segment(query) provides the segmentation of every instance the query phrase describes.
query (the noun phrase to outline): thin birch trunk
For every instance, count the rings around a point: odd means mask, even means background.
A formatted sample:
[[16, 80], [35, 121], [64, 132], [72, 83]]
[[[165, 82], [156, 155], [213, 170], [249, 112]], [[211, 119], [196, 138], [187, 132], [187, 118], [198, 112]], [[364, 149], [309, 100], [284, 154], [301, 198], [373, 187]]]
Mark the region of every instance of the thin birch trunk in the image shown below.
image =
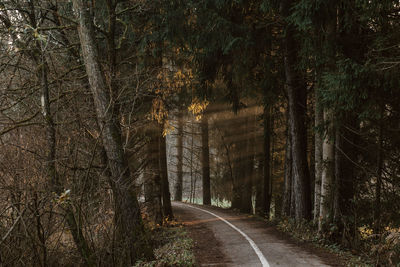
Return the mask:
[[332, 119], [333, 119], [333, 113], [331, 109], [326, 108], [324, 111], [324, 121], [327, 126], [327, 130], [323, 142], [323, 154], [322, 152], [323, 165], [321, 179], [320, 215], [319, 220], [319, 229], [321, 232], [324, 223], [332, 219], [332, 210], [331, 208], [333, 204], [333, 188], [335, 164], [335, 155]]
[[318, 222], [320, 215], [321, 180], [323, 164], [322, 157], [322, 146], [323, 142], [322, 137], [320, 133], [320, 128], [323, 124], [323, 110], [320, 103], [320, 98], [318, 93], [316, 90], [315, 97], [315, 127], [318, 129], [315, 133], [315, 176], [314, 199], [314, 221]]

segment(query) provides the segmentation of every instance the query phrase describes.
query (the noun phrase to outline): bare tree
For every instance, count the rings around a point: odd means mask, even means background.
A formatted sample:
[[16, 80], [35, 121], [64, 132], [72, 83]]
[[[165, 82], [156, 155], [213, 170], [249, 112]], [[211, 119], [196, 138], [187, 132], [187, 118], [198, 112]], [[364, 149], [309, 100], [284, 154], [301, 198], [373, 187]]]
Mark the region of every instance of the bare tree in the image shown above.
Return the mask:
[[127, 163], [122, 146], [121, 133], [119, 127], [118, 114], [113, 113], [115, 104], [110, 97], [109, 89], [105, 83], [104, 74], [101, 69], [94, 34], [94, 27], [89, 4], [81, 0], [75, 0], [73, 2], [79, 24], [79, 35], [83, 57], [96, 109], [97, 118], [100, 126], [103, 145], [106, 151], [108, 167], [110, 168], [111, 176], [110, 185], [114, 193], [115, 211], [115, 219], [119, 243], [121, 247], [121, 256], [127, 259], [127, 263], [133, 264], [138, 259], [143, 257], [148, 258], [153, 257], [153, 252], [144, 232], [144, 226], [141, 217], [139, 205], [134, 188], [133, 180], [130, 175]]

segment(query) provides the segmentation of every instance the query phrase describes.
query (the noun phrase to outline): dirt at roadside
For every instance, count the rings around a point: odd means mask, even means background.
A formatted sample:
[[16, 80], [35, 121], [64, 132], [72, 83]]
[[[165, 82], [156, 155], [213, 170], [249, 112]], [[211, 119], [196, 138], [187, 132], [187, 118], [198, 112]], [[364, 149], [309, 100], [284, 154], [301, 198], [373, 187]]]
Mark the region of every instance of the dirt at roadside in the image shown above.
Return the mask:
[[174, 209], [174, 215], [176, 219], [184, 224], [189, 233], [189, 236], [193, 239], [194, 243], [194, 251], [196, 262], [198, 266], [205, 266], [222, 267], [229, 266], [226, 264], [221, 264], [221, 262], [228, 262], [224, 254], [220, 248], [220, 242], [216, 239], [214, 234], [212, 230], [205, 226], [205, 224], [190, 223], [193, 219], [193, 217], [183, 209]]

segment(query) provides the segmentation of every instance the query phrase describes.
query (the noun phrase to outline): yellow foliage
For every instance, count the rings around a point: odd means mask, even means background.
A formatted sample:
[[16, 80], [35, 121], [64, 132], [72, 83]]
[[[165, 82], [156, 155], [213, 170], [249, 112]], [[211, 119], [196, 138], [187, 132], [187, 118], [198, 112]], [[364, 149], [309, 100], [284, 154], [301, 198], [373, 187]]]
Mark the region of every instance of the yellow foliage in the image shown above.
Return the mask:
[[393, 233], [400, 233], [400, 228], [394, 228], [387, 226], [385, 227], [385, 231]]
[[150, 114], [149, 119], [154, 120], [161, 124], [163, 123], [165, 124], [164, 131], [164, 136], [172, 129], [168, 122], [165, 122], [168, 115], [168, 111], [165, 102], [171, 97], [178, 93], [185, 88], [190, 88], [192, 85], [193, 75], [191, 70], [183, 69], [179, 69], [175, 71], [171, 71], [167, 68], [163, 68], [158, 74], [153, 88], [149, 89], [155, 93]]
[[170, 121], [169, 120], [165, 120], [163, 130], [163, 136], [165, 137], [168, 133], [172, 132], [174, 128], [173, 127], [170, 123]]
[[204, 112], [209, 104], [209, 101], [207, 100], [199, 100], [199, 99], [195, 97], [192, 101], [191, 105], [188, 108], [189, 111], [194, 115], [197, 121], [201, 119]]
[[373, 233], [373, 230], [370, 228], [368, 228], [364, 226], [363, 227], [359, 227], [359, 231], [362, 238], [365, 239], [369, 238]]
[[152, 103], [152, 107], [150, 115], [150, 119], [152, 120], [156, 120], [157, 122], [161, 124], [167, 116], [168, 114], [168, 112], [165, 106], [163, 99], [157, 97], [153, 99]]
[[58, 204], [62, 204], [69, 200], [70, 194], [70, 190], [68, 190], [70, 189], [66, 190], [62, 193], [61, 194], [56, 201]]

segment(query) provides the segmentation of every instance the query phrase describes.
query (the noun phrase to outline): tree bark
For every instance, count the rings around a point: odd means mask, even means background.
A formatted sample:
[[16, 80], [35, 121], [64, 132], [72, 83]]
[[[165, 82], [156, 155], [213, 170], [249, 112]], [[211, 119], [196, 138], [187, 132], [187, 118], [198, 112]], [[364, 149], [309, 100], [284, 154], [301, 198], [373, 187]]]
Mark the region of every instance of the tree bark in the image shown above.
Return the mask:
[[[321, 191], [319, 229], [321, 231], [324, 222], [328, 223], [333, 221], [334, 195], [335, 169], [335, 135], [336, 137], [334, 126], [335, 112], [332, 107], [325, 107], [323, 111], [324, 123], [326, 129], [322, 147], [322, 153], [323, 165], [321, 179]], [[333, 6], [327, 10], [328, 14], [326, 19], [325, 28], [325, 46], [327, 61], [325, 68], [328, 71], [335, 71], [335, 60], [336, 52], [335, 43], [337, 23], [337, 17], [336, 8]]]
[[155, 224], [162, 225], [163, 212], [162, 208], [161, 185], [161, 181], [159, 161], [159, 147], [158, 126], [156, 122], [151, 122], [146, 132], [149, 138], [149, 142], [147, 144], [147, 160], [144, 181], [144, 186], [145, 200], [147, 209], [147, 213], [151, 221]]
[[336, 234], [337, 240], [343, 244], [353, 244], [355, 233], [356, 235], [354, 224], [355, 223], [353, 211], [354, 211], [354, 203], [353, 201], [355, 193], [354, 188], [355, 165], [354, 164], [357, 160], [357, 143], [358, 137], [356, 133], [357, 131], [357, 115], [353, 114], [350, 114], [345, 116], [341, 124], [337, 126], [335, 144], [335, 174], [333, 215], [333, 219], [338, 229]]
[[335, 166], [334, 174], [335, 176], [333, 189], [333, 222], [338, 223], [341, 217], [341, 193], [344, 188], [342, 187], [343, 179], [345, 179], [346, 171], [345, 165], [346, 165], [343, 153], [342, 153], [344, 146], [344, 141], [342, 135], [342, 127], [337, 126], [335, 132], [336, 132], [335, 143], [335, 157], [334, 168]]
[[321, 202], [320, 205], [319, 230], [321, 231], [324, 222], [328, 222], [333, 219], [332, 215], [333, 199], [333, 186], [335, 171], [335, 160], [334, 140], [333, 117], [333, 113], [331, 109], [327, 108], [324, 111], [324, 120], [327, 127], [326, 133], [323, 142], [323, 148], [322, 146], [323, 154], [323, 164], [321, 180], [321, 194], [320, 198]]
[[271, 108], [268, 104], [264, 104], [263, 123], [263, 139], [264, 137], [263, 144], [264, 150], [263, 175], [264, 179], [263, 183], [264, 189], [264, 216], [269, 219], [270, 217], [270, 213], [271, 199], [272, 191], [271, 184], [272, 186], [271, 175], [271, 142], [270, 138], [272, 130], [271, 127]]
[[145, 235], [139, 205], [134, 188], [133, 180], [130, 174], [122, 146], [122, 141], [117, 114], [113, 113], [114, 109], [114, 104], [111, 100], [109, 90], [106, 85], [104, 75], [99, 62], [97, 49], [89, 3], [82, 0], [74, 0], [73, 4], [77, 17], [79, 28], [78, 28], [83, 58], [87, 74], [95, 105], [98, 122], [101, 128], [101, 134], [105, 151], [106, 151], [108, 163], [112, 177], [111, 178], [110, 185], [114, 193], [115, 211], [115, 218], [117, 237], [120, 247], [120, 258], [124, 265], [134, 264], [137, 259], [142, 258], [154, 258], [152, 249]]
[[243, 175], [243, 188], [242, 193], [241, 212], [246, 213], [252, 213], [252, 182], [254, 170], [254, 149], [253, 122], [251, 114], [250, 116], [248, 116], [252, 119], [246, 118], [246, 126], [245, 130], [246, 130], [245, 150], [242, 152], [245, 153], [243, 164], [244, 162]]
[[242, 201], [242, 168], [243, 170], [242, 162], [243, 158], [240, 155], [242, 152], [241, 148], [242, 146], [241, 142], [237, 141], [235, 145], [233, 157], [234, 157], [232, 169], [233, 174], [232, 185], [232, 196], [231, 207], [234, 209], [240, 209]]
[[178, 117], [178, 121], [177, 132], [178, 130], [177, 137], [177, 180], [175, 186], [175, 195], [174, 199], [177, 201], [182, 201], [183, 178], [183, 122], [182, 111], [180, 110]]
[[190, 203], [193, 203], [195, 198], [196, 184], [196, 177], [193, 177], [194, 175], [193, 171], [194, 167], [193, 161], [194, 145], [194, 126], [193, 117], [191, 120], [190, 134], [191, 134], [190, 153], [190, 160], [189, 164], [190, 174], [190, 183], [191, 187], [190, 194]]
[[211, 199], [210, 178], [210, 171], [209, 150], [208, 123], [208, 119], [206, 115], [207, 114], [203, 114], [201, 121], [201, 127], [202, 149], [201, 153], [202, 157], [202, 170], [203, 192], [203, 205], [211, 205]]
[[384, 105], [383, 101], [381, 101], [380, 108], [380, 113], [381, 119], [380, 117], [379, 125], [377, 143], [377, 159], [376, 178], [377, 176], [375, 191], [375, 198], [374, 219], [374, 229], [375, 233], [379, 233], [381, 230], [381, 196], [382, 184], [383, 162], [383, 125], [384, 109]]
[[295, 208], [295, 204], [293, 200], [292, 202], [292, 158], [291, 145], [290, 128], [289, 130], [290, 125], [288, 125], [286, 140], [285, 155], [285, 163], [284, 184], [283, 200], [282, 209], [282, 214], [288, 217], [292, 215], [291, 210], [293, 211]]
[[237, 115], [235, 119], [235, 125], [237, 125], [235, 132], [235, 136], [233, 140], [234, 143], [233, 148], [233, 178], [232, 182], [233, 186], [232, 191], [232, 208], [242, 210], [245, 182], [246, 169], [247, 165], [246, 163], [247, 157], [246, 153], [247, 143], [247, 137], [246, 133], [247, 129], [247, 117]]
[[[298, 45], [295, 36], [296, 32], [293, 25], [289, 24], [286, 27], [286, 34], [284, 38], [284, 60], [286, 80], [286, 84], [289, 102], [289, 121], [291, 132], [292, 158], [292, 163], [293, 179], [295, 191], [296, 210], [295, 215], [296, 221], [299, 222], [304, 219], [311, 220], [311, 204], [310, 181], [307, 158], [307, 152], [306, 148], [307, 142], [306, 119], [306, 85], [301, 74], [296, 67], [298, 60]], [[286, 0], [281, 2], [281, 9], [284, 17], [288, 17], [292, 4], [292, 0]]]
[[173, 215], [171, 203], [171, 197], [169, 188], [168, 173], [167, 162], [166, 139], [163, 135], [162, 127], [160, 127], [159, 136], [159, 158], [160, 170], [161, 182], [162, 202], [163, 214], [165, 218], [172, 219], [173, 219]]
[[257, 156], [258, 160], [258, 165], [256, 177], [255, 189], [256, 193], [255, 206], [255, 210], [256, 214], [260, 215], [264, 215], [264, 184], [263, 186], [264, 180], [263, 182], [264, 174], [263, 176], [264, 171], [263, 168], [264, 158], [263, 154], [259, 153], [261, 154]]
[[315, 175], [314, 198], [314, 221], [318, 222], [320, 215], [321, 180], [323, 164], [322, 157], [322, 142], [323, 144], [322, 136], [319, 129], [323, 126], [323, 110], [320, 103], [320, 97], [318, 92], [316, 89], [315, 96], [315, 125], [316, 129], [315, 136], [315, 144], [314, 148], [315, 156]]

